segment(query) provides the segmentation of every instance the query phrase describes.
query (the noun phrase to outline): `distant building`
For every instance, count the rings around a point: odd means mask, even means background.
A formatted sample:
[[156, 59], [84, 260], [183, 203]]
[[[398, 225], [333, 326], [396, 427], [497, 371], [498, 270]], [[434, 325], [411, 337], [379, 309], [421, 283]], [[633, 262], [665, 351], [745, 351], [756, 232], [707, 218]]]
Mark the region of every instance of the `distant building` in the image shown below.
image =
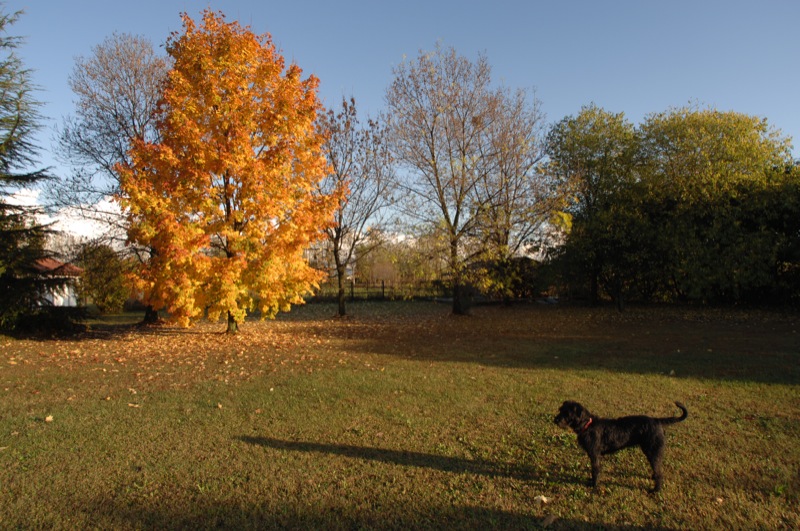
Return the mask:
[[62, 280], [62, 282], [56, 286], [48, 287], [43, 295], [45, 300], [54, 306], [61, 307], [73, 307], [78, 306], [78, 299], [76, 287], [83, 272], [83, 269], [72, 264], [64, 263], [52, 258], [45, 258], [37, 261], [34, 266], [41, 276], [50, 279]]

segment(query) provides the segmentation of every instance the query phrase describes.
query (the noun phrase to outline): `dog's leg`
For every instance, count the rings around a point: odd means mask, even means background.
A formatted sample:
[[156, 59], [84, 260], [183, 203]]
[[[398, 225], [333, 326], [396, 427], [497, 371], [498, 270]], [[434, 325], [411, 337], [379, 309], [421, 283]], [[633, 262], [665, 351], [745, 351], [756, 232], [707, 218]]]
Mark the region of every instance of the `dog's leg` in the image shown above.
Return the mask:
[[653, 472], [652, 478], [654, 481], [654, 488], [649, 492], [654, 493], [659, 492], [662, 486], [663, 480], [662, 465], [664, 450], [663, 441], [662, 444], [652, 446], [647, 448], [642, 448], [649, 462]]
[[600, 453], [596, 454], [591, 454], [589, 455], [591, 463], [591, 479], [589, 483], [589, 487], [596, 487], [600, 473], [601, 468], [600, 459]]

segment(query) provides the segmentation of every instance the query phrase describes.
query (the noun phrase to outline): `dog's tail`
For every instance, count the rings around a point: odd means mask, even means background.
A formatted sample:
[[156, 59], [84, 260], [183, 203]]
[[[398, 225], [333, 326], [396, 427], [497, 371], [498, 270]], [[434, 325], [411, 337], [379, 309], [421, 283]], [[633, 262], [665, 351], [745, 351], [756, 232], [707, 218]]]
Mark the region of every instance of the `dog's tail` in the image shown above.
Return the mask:
[[663, 418], [658, 419], [661, 424], [671, 424], [683, 421], [688, 417], [688, 410], [683, 404], [679, 402], [675, 402], [675, 404], [682, 412], [681, 416], [677, 417], [673, 417]]

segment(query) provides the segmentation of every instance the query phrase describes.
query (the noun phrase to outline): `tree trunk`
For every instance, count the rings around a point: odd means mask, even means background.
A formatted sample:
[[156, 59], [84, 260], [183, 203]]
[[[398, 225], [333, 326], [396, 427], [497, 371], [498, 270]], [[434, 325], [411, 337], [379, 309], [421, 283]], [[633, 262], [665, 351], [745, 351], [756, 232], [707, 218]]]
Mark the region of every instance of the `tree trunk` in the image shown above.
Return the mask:
[[227, 328], [226, 333], [232, 335], [238, 334], [238, 324], [234, 318], [231, 312], [229, 310], [228, 315], [227, 324]]
[[346, 269], [344, 265], [337, 262], [338, 292], [337, 296], [338, 302], [338, 314], [340, 317], [346, 315], [346, 289], [345, 285]]
[[159, 318], [158, 313], [153, 307], [152, 305], [147, 305], [145, 309], [145, 313], [143, 319], [143, 324], [153, 324], [157, 323]]
[[460, 279], [454, 287], [453, 294], [453, 314], [463, 316], [470, 315], [471, 311], [471, 299], [469, 286], [462, 285]]
[[616, 279], [615, 284], [615, 300], [617, 309], [620, 313], [624, 312], [625, 308], [625, 304], [623, 290], [623, 285], [621, 279]]
[[590, 274], [590, 292], [589, 297], [591, 306], [596, 306], [599, 302], [599, 282], [598, 278], [599, 274], [593, 270]]
[[342, 317], [346, 315], [346, 295], [345, 291], [346, 264], [342, 259], [341, 252], [341, 244], [342, 236], [340, 231], [338, 228], [332, 240], [333, 246], [332, 254], [333, 254], [337, 278], [338, 292], [337, 291], [338, 312], [338, 316]]
[[453, 302], [452, 313], [455, 315], [470, 315], [470, 296], [468, 286], [464, 285], [460, 266], [458, 263], [458, 247], [456, 242], [451, 242], [450, 251], [451, 249], [451, 266], [453, 274]]

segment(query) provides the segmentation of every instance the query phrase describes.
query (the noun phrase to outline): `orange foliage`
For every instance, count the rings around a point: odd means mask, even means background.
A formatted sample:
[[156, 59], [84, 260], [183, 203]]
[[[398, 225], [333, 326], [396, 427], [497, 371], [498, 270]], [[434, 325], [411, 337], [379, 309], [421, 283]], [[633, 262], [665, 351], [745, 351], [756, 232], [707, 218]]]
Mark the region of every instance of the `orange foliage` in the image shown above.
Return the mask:
[[270, 318], [295, 303], [319, 281], [319, 273], [308, 266], [301, 253], [331, 223], [339, 194], [321, 195], [318, 185], [328, 171], [322, 148], [323, 139], [314, 126], [321, 107], [317, 95], [318, 80], [313, 76], [303, 79], [301, 69], [293, 64], [286, 68], [269, 35], [259, 36], [207, 9], [200, 26], [183, 14], [184, 33], [171, 35], [166, 47], [174, 62], [165, 86], [158, 128], [160, 139], [157, 143], [137, 142], [131, 150], [131, 165], [119, 167], [121, 189], [120, 202], [129, 215], [129, 241], [154, 249], [152, 257], [135, 279], [155, 308], [166, 308], [174, 319], [184, 326], [205, 313], [213, 321], [223, 313], [240, 323], [248, 312], [257, 309]]

